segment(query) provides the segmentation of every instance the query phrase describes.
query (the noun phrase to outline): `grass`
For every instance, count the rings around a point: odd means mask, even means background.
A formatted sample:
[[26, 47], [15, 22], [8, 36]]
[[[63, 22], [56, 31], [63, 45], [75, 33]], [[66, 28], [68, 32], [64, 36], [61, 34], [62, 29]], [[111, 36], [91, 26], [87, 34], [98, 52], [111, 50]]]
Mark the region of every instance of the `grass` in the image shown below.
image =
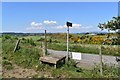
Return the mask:
[[[95, 65], [97, 66], [93, 69], [91, 70], [81, 69], [83, 68], [78, 68], [74, 66], [75, 64], [73, 60], [71, 60], [67, 62], [66, 61], [65, 65], [60, 68], [54, 69], [55, 68], [48, 65], [43, 64], [39, 64], [42, 66], [39, 66], [37, 71], [43, 72], [42, 71], [46, 74], [45, 75], [42, 75], [41, 77], [46, 78], [52, 77], [53, 78], [118, 78], [119, 76], [119, 72], [120, 68], [116, 68], [113, 66], [108, 66], [104, 64], [103, 67], [103, 76], [100, 76], [100, 70], [98, 65]], [[33, 76], [34, 78], [38, 78], [39, 76], [39, 74]], [[47, 77], [45, 76], [46, 75], [47, 75]]]
[[2, 50], [2, 38], [0, 36], [0, 54]]
[[[4, 36], [3, 39], [2, 45], [3, 51], [2, 53], [3, 67], [9, 70], [13, 69], [13, 64], [17, 64], [19, 66], [26, 68], [30, 68], [35, 70], [38, 74], [33, 76], [33, 78], [51, 78], [49, 77], [56, 78], [93, 78], [93, 77], [95, 78], [106, 77], [104, 78], [113, 77], [111, 78], [116, 77], [116, 79], [119, 75], [118, 71], [120, 71], [119, 68], [111, 67], [107, 67], [109, 66], [104, 65], [103, 69], [104, 75], [102, 76], [100, 76], [99, 71], [99, 67], [97, 67], [92, 70], [87, 70], [80, 68], [75, 67], [75, 62], [72, 60], [69, 61], [65, 63], [65, 65], [59, 68], [55, 69], [53, 69], [55, 68], [48, 65], [42, 64], [41, 64], [39, 60], [39, 57], [43, 54], [41, 49], [39, 48], [40, 46], [40, 44], [36, 44], [36, 40], [34, 38], [33, 41], [34, 41], [36, 45], [31, 45], [30, 42], [26, 42], [26, 40], [21, 40], [19, 47], [15, 53], [13, 53], [14, 48], [17, 40], [18, 40], [17, 38], [12, 36], [13, 37], [8, 36], [5, 38]], [[87, 46], [88, 45], [83, 45], [83, 46], [79, 44], [76, 45], [74, 44], [71, 45], [74, 46], [72, 49], [79, 52], [83, 51], [87, 51], [92, 53], [93, 51], [97, 51], [96, 49], [96, 45], [95, 45], [91, 47]], [[66, 50], [66, 45], [63, 43], [48, 43], [48, 48], [59, 50]]]
[[19, 37], [21, 38], [30, 39], [31, 38], [35, 41], [41, 38], [44, 38], [44, 36], [25, 36], [23, 37]]
[[[70, 48], [69, 46], [70, 50], [70, 51], [75, 52], [89, 53], [94, 54], [99, 54], [99, 48], [100, 46], [99, 45], [95, 45], [91, 44], [92, 45], [88, 44], [90, 45], [82, 44], [70, 44]], [[118, 47], [119, 49], [118, 45], [113, 45], [115, 46], [111, 45], [111, 46], [106, 45], [102, 45], [102, 53], [103, 55], [107, 55], [120, 56], [120, 54], [118, 52]], [[66, 51], [66, 44], [58, 43], [48, 43], [48, 47], [49, 49], [58, 50]]]
[[[34, 39], [32, 40], [36, 41], [42, 38], [46, 38], [43, 36], [26, 36], [22, 37], [19, 38], [23, 38], [28, 39]], [[49, 38], [49, 36], [46, 37]]]
[[3, 52], [2, 51], [3, 60], [9, 60], [18, 65], [21, 66], [28, 68], [32, 68], [34, 66], [32, 65], [37, 65], [39, 62], [39, 57], [41, 56], [42, 50], [38, 50], [37, 46], [34, 46], [29, 43], [26, 43], [25, 40], [21, 40], [19, 47], [15, 53], [13, 53], [14, 48], [17, 41], [17, 39], [7, 39], [5, 40], [4, 40], [2, 44]]

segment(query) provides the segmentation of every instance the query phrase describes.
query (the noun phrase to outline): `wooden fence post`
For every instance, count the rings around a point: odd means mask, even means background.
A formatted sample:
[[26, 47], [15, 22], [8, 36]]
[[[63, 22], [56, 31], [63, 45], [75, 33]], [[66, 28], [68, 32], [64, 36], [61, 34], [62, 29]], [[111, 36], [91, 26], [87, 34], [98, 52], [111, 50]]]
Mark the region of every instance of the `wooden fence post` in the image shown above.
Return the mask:
[[19, 40], [17, 40], [14, 50], [15, 53], [17, 49], [20, 42], [20, 38]]
[[46, 35], [47, 31], [45, 29], [45, 55], [47, 55], [47, 36]]
[[100, 63], [100, 73], [101, 77], [103, 74], [103, 70], [102, 67], [103, 69], [102, 58], [102, 54], [101, 50], [101, 46], [100, 44], [99, 51]]

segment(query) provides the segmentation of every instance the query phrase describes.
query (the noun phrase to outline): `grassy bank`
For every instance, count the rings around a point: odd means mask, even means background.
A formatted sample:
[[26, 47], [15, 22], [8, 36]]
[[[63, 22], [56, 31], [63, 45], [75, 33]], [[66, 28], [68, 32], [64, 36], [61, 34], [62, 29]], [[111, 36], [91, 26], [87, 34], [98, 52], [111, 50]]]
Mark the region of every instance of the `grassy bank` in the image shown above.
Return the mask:
[[[99, 49], [100, 45], [88, 44], [70, 44], [70, 48], [69, 46], [70, 50], [70, 51], [75, 52], [89, 53], [94, 54], [99, 54]], [[118, 51], [120, 47], [119, 45], [102, 45], [102, 53], [103, 55], [107, 55], [120, 56], [119, 52]], [[58, 43], [48, 43], [48, 48], [50, 49], [57, 50], [61, 50], [66, 51], [66, 44]]]

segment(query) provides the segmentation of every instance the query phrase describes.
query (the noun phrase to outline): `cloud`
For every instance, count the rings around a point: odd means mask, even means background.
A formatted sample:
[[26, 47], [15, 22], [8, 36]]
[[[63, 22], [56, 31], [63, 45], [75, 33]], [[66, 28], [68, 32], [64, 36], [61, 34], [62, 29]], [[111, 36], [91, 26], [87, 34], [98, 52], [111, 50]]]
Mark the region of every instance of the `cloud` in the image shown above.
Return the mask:
[[[58, 25], [56, 21], [52, 21], [52, 20], [45, 20], [42, 23], [37, 23], [37, 22], [35, 22], [34, 21], [30, 23], [30, 27], [27, 27], [26, 30], [40, 30], [40, 29], [43, 30], [43, 29], [48, 29], [48, 28], [50, 29], [51, 28], [52, 29], [52, 28], [56, 28], [56, 29], [64, 29], [68, 27], [66, 25], [59, 25], [59, 24]], [[72, 24], [72, 27], [70, 27], [71, 29], [78, 29], [81, 28], [81, 24]], [[50, 27], [50, 28], [49, 28]]]
[[27, 27], [26, 30], [36, 30], [43, 29], [41, 27]]
[[73, 24], [73, 26], [71, 28], [79, 29], [82, 25], [80, 24]]
[[[72, 24], [72, 27], [69, 28], [73, 29], [78, 29], [83, 25], [79, 24]], [[59, 29], [63, 29], [68, 27], [65, 25], [61, 26], [58, 26], [55, 28]]]
[[42, 27], [42, 23], [40, 23], [32, 22], [31, 25], [33, 27]]
[[88, 26], [81, 26], [81, 29], [90, 29], [95, 27], [90, 25]]
[[31, 22], [30, 26], [31, 25], [32, 26], [25, 28], [28, 30], [35, 30], [42, 29], [43, 28], [43, 24], [41, 23]]
[[67, 27], [66, 25], [62, 26], [58, 26], [55, 28], [59, 29], [63, 29]]
[[49, 25], [54, 25], [58, 23], [56, 21], [44, 20], [43, 23]]
[[30, 23], [30, 27], [27, 27], [26, 30], [37, 30], [44, 29], [46, 27], [47, 28], [48, 27], [52, 27], [56, 25], [58, 23], [55, 21], [49, 20], [45, 20], [41, 23], [34, 22], [34, 21]]

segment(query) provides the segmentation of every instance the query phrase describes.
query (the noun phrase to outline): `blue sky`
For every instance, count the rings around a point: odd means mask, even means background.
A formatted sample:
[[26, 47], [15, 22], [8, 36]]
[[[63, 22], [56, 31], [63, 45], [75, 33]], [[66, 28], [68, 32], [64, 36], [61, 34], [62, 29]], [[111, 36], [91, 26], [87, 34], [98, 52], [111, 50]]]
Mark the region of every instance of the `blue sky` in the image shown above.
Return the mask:
[[96, 26], [100, 23], [102, 23], [112, 19], [113, 16], [117, 16], [118, 14], [118, 3], [116, 2], [3, 2], [2, 5], [2, 31], [5, 32], [35, 32], [39, 33], [44, 32], [44, 28], [45, 29], [49, 32], [66, 32], [66, 27], [65, 25], [66, 21], [69, 21], [73, 23], [73, 27], [69, 29], [71, 33], [89, 32], [100, 31], [100, 29]]

